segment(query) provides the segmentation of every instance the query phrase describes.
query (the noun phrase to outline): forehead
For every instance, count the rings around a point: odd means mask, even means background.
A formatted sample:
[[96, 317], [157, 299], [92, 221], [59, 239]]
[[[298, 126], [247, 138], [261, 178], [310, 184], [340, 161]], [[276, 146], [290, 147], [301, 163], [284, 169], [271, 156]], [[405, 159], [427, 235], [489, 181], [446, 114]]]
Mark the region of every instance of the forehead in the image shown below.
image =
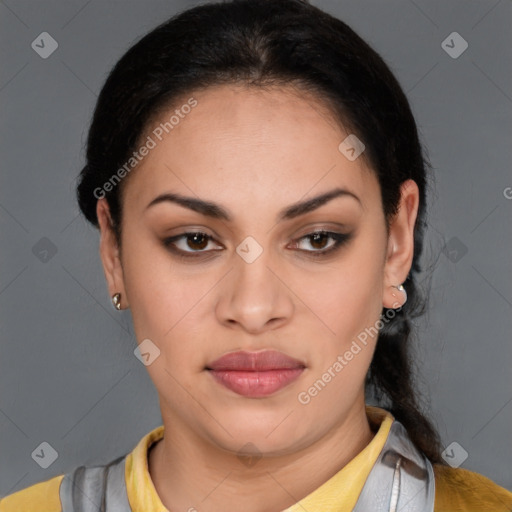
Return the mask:
[[[378, 193], [378, 182], [361, 157], [351, 162], [340, 150], [339, 145], [350, 134], [333, 117], [324, 105], [308, 94], [289, 88], [260, 89], [236, 85], [223, 85], [200, 90], [182, 98], [150, 121], [141, 142], [151, 140], [152, 148], [136, 167], [128, 183], [125, 198], [133, 207], [142, 209], [157, 195], [167, 191], [176, 191], [184, 194], [242, 207], [249, 201], [255, 206], [260, 199], [267, 209], [270, 201], [280, 205], [296, 202], [308, 194], [313, 195], [335, 187], [344, 187], [358, 195], [362, 202], [373, 203]], [[191, 100], [197, 102], [193, 108], [184, 108]]]

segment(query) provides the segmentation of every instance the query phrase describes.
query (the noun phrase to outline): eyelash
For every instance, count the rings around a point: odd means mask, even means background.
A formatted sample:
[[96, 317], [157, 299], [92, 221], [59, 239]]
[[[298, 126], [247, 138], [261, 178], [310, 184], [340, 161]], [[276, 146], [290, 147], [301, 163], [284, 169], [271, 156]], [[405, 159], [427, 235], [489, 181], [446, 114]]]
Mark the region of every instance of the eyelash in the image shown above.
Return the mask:
[[[311, 250], [299, 250], [315, 258], [319, 258], [326, 257], [339, 250], [341, 246], [347, 243], [353, 235], [349, 234], [345, 234], [324, 230], [318, 230], [307, 234], [295, 240], [294, 242], [298, 242], [304, 239], [308, 239], [316, 235], [323, 235], [327, 236], [335, 242], [332, 246], [327, 249], [309, 251]], [[214, 240], [214, 238], [203, 232], [198, 231], [196, 232], [187, 232], [168, 238], [163, 241], [165, 247], [175, 254], [177, 257], [185, 260], [193, 258], [197, 258], [211, 251], [184, 251], [173, 246], [175, 242], [183, 238], [187, 238], [196, 235], [201, 235], [209, 242]]]

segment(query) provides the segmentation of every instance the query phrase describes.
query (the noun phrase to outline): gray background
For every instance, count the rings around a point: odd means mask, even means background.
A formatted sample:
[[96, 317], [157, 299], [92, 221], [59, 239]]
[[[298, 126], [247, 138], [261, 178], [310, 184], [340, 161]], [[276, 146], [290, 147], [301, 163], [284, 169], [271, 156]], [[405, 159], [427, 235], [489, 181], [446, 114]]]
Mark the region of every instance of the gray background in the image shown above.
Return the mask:
[[[85, 137], [95, 101], [109, 69], [136, 39], [179, 10], [195, 4], [189, 1], [52, 1], [0, 0], [0, 67], [1, 155], [0, 218], [2, 243], [0, 254], [0, 495], [6, 495], [84, 464], [103, 464], [131, 450], [141, 437], [161, 423], [157, 395], [144, 366], [132, 354], [136, 345], [129, 311], [115, 312], [110, 302], [98, 253], [98, 233], [79, 216], [74, 194], [75, 178], [83, 163]], [[511, 318], [512, 296], [510, 211], [512, 207], [511, 144], [511, 1], [397, 0], [350, 1], [312, 0], [315, 4], [347, 22], [385, 58], [407, 93], [435, 171], [436, 185], [429, 197], [430, 223], [423, 260], [432, 276], [430, 313], [417, 322], [420, 384], [428, 398], [446, 447], [455, 440], [469, 455], [461, 466], [485, 475], [512, 491], [512, 435]], [[46, 470], [39, 467], [30, 454], [45, 440], [58, 452], [58, 458]], [[51, 56], [43, 60], [30, 45], [45, 30], [60, 44]], [[455, 60], [440, 45], [455, 30], [470, 44], [467, 50]], [[453, 457], [461, 457], [461, 448], [455, 447]]]

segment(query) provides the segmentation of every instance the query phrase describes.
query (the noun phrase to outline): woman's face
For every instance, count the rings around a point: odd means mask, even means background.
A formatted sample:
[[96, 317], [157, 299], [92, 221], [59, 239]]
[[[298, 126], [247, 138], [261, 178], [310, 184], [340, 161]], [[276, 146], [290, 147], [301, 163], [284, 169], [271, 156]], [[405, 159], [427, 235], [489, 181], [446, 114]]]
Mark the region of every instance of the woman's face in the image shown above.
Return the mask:
[[[403, 302], [400, 292], [390, 287], [404, 282], [410, 267], [417, 192], [414, 182], [409, 182], [407, 208], [402, 208], [387, 237], [378, 181], [362, 160], [338, 149], [346, 136], [313, 99], [298, 96], [290, 89], [259, 90], [220, 85], [191, 95], [198, 105], [180, 110], [179, 122], [167, 134], [158, 123], [169, 121], [178, 106], [169, 111], [146, 132], [155, 143], [130, 176], [126, 184], [123, 206], [122, 261], [117, 260], [115, 248], [106, 228], [106, 201], [97, 203], [102, 231], [102, 256], [111, 294], [120, 291], [122, 308], [130, 307], [138, 343], [148, 362], [147, 368], [159, 394], [164, 422], [175, 428], [217, 447], [235, 452], [250, 442], [263, 454], [285, 454], [313, 444], [332, 430], [361, 416], [364, 410], [364, 381], [376, 344], [375, 330], [383, 307]], [[255, 372], [213, 372], [207, 368], [222, 355], [239, 351], [258, 352], [275, 350], [299, 362], [300, 369], [267, 371], [258, 378]], [[189, 198], [194, 208], [167, 199], [151, 203], [164, 193]], [[328, 199], [311, 201], [337, 190], [345, 191]], [[232, 383], [228, 388], [217, 379], [223, 376]], [[333, 234], [311, 235], [322, 230]]]

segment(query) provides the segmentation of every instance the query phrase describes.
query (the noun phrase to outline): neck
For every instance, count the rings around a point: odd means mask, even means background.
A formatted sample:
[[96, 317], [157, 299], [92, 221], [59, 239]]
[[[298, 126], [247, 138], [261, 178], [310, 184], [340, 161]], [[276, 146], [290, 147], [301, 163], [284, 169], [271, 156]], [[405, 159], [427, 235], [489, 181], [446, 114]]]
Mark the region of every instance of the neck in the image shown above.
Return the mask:
[[[288, 455], [247, 459], [242, 463], [238, 454], [221, 449], [187, 429], [182, 429], [175, 418], [164, 419], [165, 437], [152, 446], [148, 455], [149, 472], [156, 490], [164, 506], [171, 511], [198, 509], [205, 512], [222, 512], [233, 508], [233, 497], [236, 496], [236, 508], [249, 512], [266, 512], [285, 509], [299, 501], [315, 490], [339, 471], [369, 444], [374, 437], [364, 407], [356, 416], [348, 418], [318, 441]], [[254, 499], [255, 496], [265, 496], [264, 502]]]

